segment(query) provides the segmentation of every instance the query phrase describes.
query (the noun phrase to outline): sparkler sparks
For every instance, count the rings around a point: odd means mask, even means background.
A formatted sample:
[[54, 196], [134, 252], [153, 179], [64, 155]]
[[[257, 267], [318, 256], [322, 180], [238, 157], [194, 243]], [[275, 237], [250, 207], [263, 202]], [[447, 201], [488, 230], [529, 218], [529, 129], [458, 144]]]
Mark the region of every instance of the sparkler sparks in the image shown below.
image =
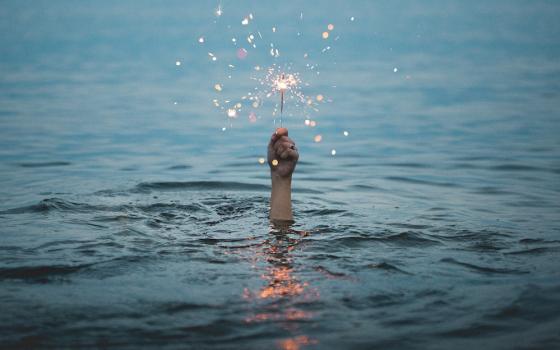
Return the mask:
[[[211, 105], [218, 109], [225, 122], [222, 132], [233, 128], [234, 123], [244, 122], [253, 124], [271, 114], [275, 125], [278, 117], [280, 126], [283, 126], [283, 118], [299, 116], [313, 134], [309, 140], [326, 145], [332, 139], [319, 130], [313, 130], [321, 120], [317, 116], [321, 105], [332, 102], [331, 92], [326, 90], [318, 90], [314, 87], [324, 67], [336, 63], [336, 42], [339, 38], [338, 23], [323, 22], [323, 29], [308, 35], [301, 26], [294, 30], [275, 23], [270, 23], [266, 27], [258, 27], [254, 14], [249, 12], [232, 20], [227, 18], [220, 0], [213, 10], [214, 22], [218, 30], [223, 30], [222, 46], [226, 47], [228, 51], [221, 50], [220, 45], [221, 39], [210, 33], [197, 33], [193, 41], [209, 62], [214, 65], [214, 70], [224, 69], [217, 80], [207, 83], [213, 95], [210, 99]], [[316, 44], [298, 45], [303, 50], [293, 52], [281, 46], [283, 38], [293, 34], [292, 39], [303, 40], [311, 38]], [[235, 86], [246, 85], [247, 81], [253, 83], [239, 95], [234, 92], [240, 90]], [[177, 68], [185, 69], [190, 67], [186, 63], [175, 60]], [[323, 81], [321, 85], [326, 89], [335, 88], [335, 84]], [[304, 19], [302, 11], [296, 17], [297, 25], [301, 25]], [[335, 156], [336, 150], [329, 147], [325, 150]], [[345, 130], [341, 135], [338, 131], [339, 136], [349, 136]], [[355, 21], [355, 17], [346, 17], [351, 22]]]

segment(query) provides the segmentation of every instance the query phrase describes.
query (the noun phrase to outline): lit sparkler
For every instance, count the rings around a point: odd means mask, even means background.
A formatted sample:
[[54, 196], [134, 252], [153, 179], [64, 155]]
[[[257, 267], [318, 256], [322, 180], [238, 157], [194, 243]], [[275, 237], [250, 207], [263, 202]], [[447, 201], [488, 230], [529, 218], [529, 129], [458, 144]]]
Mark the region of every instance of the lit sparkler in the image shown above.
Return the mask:
[[272, 82], [274, 84], [272, 85], [273, 91], [279, 92], [281, 97], [280, 101], [280, 118], [281, 128], [283, 125], [282, 121], [282, 117], [284, 106], [284, 95], [287, 90], [291, 90], [292, 88], [296, 88], [300, 78], [293, 74], [288, 74], [282, 73], [277, 75]]
[[[325, 29], [315, 33], [313, 37], [327, 44], [320, 49], [314, 49], [307, 46], [305, 51], [297, 54], [303, 56], [303, 63], [286, 61], [286, 57], [290, 57], [290, 52], [282, 51], [282, 56], [277, 44], [274, 40], [279, 33], [288, 33], [280, 27], [272, 26], [270, 30], [265, 31], [255, 26], [253, 12], [239, 18], [241, 26], [245, 28], [243, 36], [247, 39], [242, 41], [240, 32], [226, 38], [227, 42], [233, 46], [233, 54], [219, 52], [219, 61], [211, 41], [207, 41], [205, 36], [198, 36], [198, 44], [208, 47], [207, 56], [211, 62], [219, 67], [224, 66], [226, 71], [224, 76], [230, 79], [228, 84], [218, 81], [214, 81], [213, 91], [221, 96], [212, 99], [212, 104], [222, 111], [226, 121], [232, 129], [234, 120], [248, 120], [252, 124], [262, 117], [257, 115], [256, 109], [272, 104], [273, 108], [272, 115], [275, 119], [279, 113], [280, 124], [283, 128], [283, 111], [289, 102], [291, 106], [287, 112], [289, 116], [300, 115], [303, 119], [305, 126], [312, 128], [316, 127], [318, 123], [313, 115], [319, 111], [319, 105], [332, 102], [331, 98], [325, 90], [325, 96], [317, 91], [310, 96], [305, 95], [303, 91], [311, 87], [314, 81], [313, 77], [318, 76], [321, 72], [321, 65], [315, 60], [322, 55], [334, 55], [334, 44], [339, 38], [335, 30], [335, 24], [326, 22]], [[232, 84], [236, 81], [243, 69], [243, 65], [232, 64], [231, 58], [252, 63], [254, 68], [250, 72], [248, 78], [256, 83], [250, 90], [241, 95], [231, 96]], [[214, 15], [219, 18], [224, 16], [224, 11], [220, 0], [214, 10]], [[273, 60], [268, 69], [262, 59], [265, 53], [269, 53], [268, 57]], [[322, 135], [316, 134], [313, 140], [318, 143], [325, 140]], [[303, 38], [302, 31], [297, 31], [297, 38]], [[225, 26], [216, 19], [214, 23], [220, 26]], [[299, 20], [303, 22], [303, 13], [299, 13]], [[333, 157], [336, 153], [336, 149], [330, 149]], [[176, 66], [181, 66], [183, 62], [175, 61]], [[343, 136], [349, 136], [348, 131], [344, 131]], [[294, 69], [299, 63], [301, 70]], [[354, 21], [355, 17], [349, 17], [350, 22]], [[243, 115], [249, 118], [237, 119]], [[223, 126], [222, 131], [229, 129]], [[303, 83], [301, 77], [306, 78]], [[231, 25], [227, 25], [229, 31]], [[337, 87], [331, 84], [333, 88]]]

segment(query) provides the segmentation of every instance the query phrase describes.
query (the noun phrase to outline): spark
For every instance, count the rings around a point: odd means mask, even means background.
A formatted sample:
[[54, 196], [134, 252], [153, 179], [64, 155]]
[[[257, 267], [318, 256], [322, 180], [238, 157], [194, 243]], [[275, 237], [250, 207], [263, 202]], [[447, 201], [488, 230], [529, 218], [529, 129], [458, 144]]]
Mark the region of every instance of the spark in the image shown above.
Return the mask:
[[204, 43], [205, 41], [204, 37], [202, 35], [198, 40], [199, 43]]
[[348, 136], [349, 134], [349, 132], [347, 131], [345, 131], [343, 132], [344, 136]]
[[322, 141], [322, 135], [318, 134], [320, 135], [316, 135], [314, 138], [314, 140], [317, 144], [318, 143]]
[[220, 17], [223, 14], [223, 10], [221, 4], [219, 4], [215, 11], [216, 16]]
[[258, 161], [260, 164], [264, 164], [265, 163], [265, 159], [263, 158], [259, 158]]
[[234, 109], [231, 108], [227, 110], [227, 116], [230, 118], [236, 118], [237, 116], [237, 111]]
[[330, 32], [331, 31], [334, 29], [334, 25], [332, 24], [328, 24], [327, 28]]
[[273, 166], [277, 166], [279, 162], [277, 161], [279, 160], [274, 159], [273, 161], [272, 159], [272, 164]]
[[[282, 116], [284, 106], [284, 96], [286, 91], [290, 91], [291, 89], [296, 88], [299, 83], [299, 77], [295, 74], [291, 74], [281, 73], [277, 75], [272, 79], [272, 92], [279, 92], [281, 97], [280, 102], [280, 112]], [[280, 120], [282, 125], [282, 117]]]
[[396, 73], [398, 72], [398, 68], [396, 66], [394, 69], [393, 67], [393, 72]]
[[326, 31], [322, 33], [322, 38], [324, 39], [328, 39], [329, 35], [329, 32]]
[[333, 149], [331, 151], [331, 155], [334, 156], [335, 156], [337, 152], [335, 151], [337, 150]]
[[324, 96], [320, 94], [316, 96], [316, 100], [319, 102], [323, 101], [324, 97]]
[[215, 90], [219, 92], [222, 91], [222, 87], [221, 85], [217, 83], [217, 84], [214, 85]]
[[176, 66], [180, 66], [181, 65], [181, 61], [177, 61], [175, 62]]

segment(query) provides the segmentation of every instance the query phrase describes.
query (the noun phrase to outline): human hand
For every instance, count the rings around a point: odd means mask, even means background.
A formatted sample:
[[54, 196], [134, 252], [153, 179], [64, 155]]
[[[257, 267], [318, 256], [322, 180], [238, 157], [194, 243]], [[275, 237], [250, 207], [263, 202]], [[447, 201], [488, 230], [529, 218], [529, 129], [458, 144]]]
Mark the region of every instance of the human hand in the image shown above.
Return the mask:
[[288, 137], [288, 130], [285, 128], [278, 128], [272, 135], [268, 147], [268, 163], [271, 169], [271, 174], [283, 178], [291, 177], [292, 174], [295, 169], [297, 162], [299, 158], [299, 154], [294, 142]]

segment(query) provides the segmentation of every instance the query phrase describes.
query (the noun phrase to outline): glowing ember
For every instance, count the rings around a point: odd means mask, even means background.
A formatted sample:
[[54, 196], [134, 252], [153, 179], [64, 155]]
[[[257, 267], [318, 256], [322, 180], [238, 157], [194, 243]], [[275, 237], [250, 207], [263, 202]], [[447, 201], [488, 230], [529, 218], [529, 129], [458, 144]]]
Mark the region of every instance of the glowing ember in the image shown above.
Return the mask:
[[218, 6], [215, 11], [216, 16], [220, 17], [223, 13], [223, 11], [221, 5], [218, 5]]
[[316, 100], [319, 102], [323, 101], [324, 97], [324, 96], [320, 94], [316, 96]]
[[345, 131], [343, 132], [344, 136], [348, 136], [349, 134], [349, 132], [347, 131]]
[[329, 35], [330, 34], [326, 31], [322, 33], [322, 38], [324, 39], [328, 39]]
[[222, 91], [222, 86], [219, 84], [215, 84], [214, 87], [215, 90], [219, 92]]
[[175, 62], [176, 66], [180, 66], [181, 65], [181, 61], [177, 61]]
[[322, 137], [321, 135], [317, 135], [314, 137], [314, 141], [318, 143], [322, 141]]
[[331, 155], [334, 156], [336, 155], [336, 150], [334, 149], [331, 150]]

